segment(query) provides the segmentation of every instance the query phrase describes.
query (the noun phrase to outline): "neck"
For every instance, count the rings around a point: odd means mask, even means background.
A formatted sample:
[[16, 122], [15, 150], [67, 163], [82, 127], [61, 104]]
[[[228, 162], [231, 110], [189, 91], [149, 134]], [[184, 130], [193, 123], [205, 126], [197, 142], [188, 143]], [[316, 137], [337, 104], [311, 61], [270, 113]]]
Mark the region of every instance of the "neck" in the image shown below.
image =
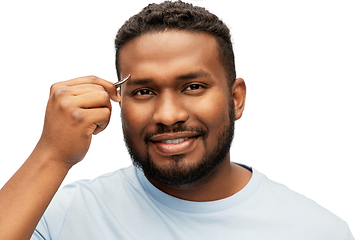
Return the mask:
[[184, 200], [201, 202], [218, 200], [229, 197], [244, 188], [249, 181], [251, 177], [252, 173], [248, 170], [236, 164], [230, 162], [230, 157], [226, 160], [210, 173], [199, 181], [194, 183], [178, 186], [169, 186], [158, 182], [148, 178], [149, 181], [156, 187], [162, 191], [170, 195]]

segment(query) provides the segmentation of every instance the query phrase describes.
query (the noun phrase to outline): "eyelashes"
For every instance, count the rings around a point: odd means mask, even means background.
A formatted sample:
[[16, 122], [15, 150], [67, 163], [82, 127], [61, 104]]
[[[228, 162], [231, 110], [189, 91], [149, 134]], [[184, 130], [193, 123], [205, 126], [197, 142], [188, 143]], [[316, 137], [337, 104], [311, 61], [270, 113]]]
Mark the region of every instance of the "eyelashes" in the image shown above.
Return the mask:
[[[186, 85], [181, 92], [181, 93], [193, 95], [194, 93], [195, 95], [201, 93], [207, 89], [208, 87], [204, 84], [196, 83], [192, 83]], [[156, 91], [150, 88], [143, 88], [133, 91], [132, 96], [137, 97], [148, 97], [157, 95]]]
[[192, 91], [199, 90], [205, 87], [199, 84], [192, 84], [190, 85], [183, 90]]
[[136, 91], [132, 94], [135, 95], [143, 96], [146, 95], [154, 95], [154, 92], [152, 90], [148, 89], [141, 89]]

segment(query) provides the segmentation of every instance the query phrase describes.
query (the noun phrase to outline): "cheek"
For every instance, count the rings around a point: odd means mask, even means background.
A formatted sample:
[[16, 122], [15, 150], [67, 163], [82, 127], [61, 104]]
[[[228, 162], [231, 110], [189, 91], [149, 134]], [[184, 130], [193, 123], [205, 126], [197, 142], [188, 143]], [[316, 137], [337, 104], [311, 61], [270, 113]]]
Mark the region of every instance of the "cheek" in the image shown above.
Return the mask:
[[151, 109], [153, 109], [149, 106], [145, 106], [137, 104], [125, 103], [126, 104], [122, 104], [121, 110], [121, 114], [123, 127], [125, 131], [130, 132], [132, 137], [141, 137], [141, 134], [148, 123], [149, 123], [151, 115]]
[[193, 115], [200, 121], [210, 128], [213, 127], [217, 127], [222, 126], [228, 122], [229, 116], [229, 105], [227, 97], [223, 94], [218, 93], [216, 94], [209, 94], [198, 100], [189, 103], [189, 108], [192, 109]]

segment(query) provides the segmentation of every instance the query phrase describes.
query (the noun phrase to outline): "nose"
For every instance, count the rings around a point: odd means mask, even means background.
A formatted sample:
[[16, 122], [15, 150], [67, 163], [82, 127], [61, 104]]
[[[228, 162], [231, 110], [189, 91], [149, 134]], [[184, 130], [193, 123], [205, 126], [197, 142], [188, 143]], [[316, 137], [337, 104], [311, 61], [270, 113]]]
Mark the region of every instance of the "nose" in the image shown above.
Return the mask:
[[187, 121], [189, 117], [188, 111], [182, 106], [182, 102], [176, 94], [168, 93], [164, 93], [157, 99], [155, 109], [154, 111], [153, 118], [154, 123], [169, 126], [171, 126], [175, 124]]

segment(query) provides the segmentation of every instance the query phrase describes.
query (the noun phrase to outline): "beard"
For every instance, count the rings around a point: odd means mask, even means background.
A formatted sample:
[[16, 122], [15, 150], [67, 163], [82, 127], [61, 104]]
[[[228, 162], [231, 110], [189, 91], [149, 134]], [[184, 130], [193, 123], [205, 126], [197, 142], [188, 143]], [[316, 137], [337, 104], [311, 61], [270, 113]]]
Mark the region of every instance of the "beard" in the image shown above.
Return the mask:
[[[217, 140], [218, 144], [216, 148], [212, 149], [207, 149], [206, 140], [208, 136], [208, 130], [203, 128], [194, 128], [181, 125], [174, 127], [159, 127], [156, 132], [147, 134], [144, 139], [146, 146], [146, 152], [145, 156], [141, 156], [140, 152], [136, 150], [135, 145], [132, 140], [131, 135], [123, 126], [124, 139], [129, 153], [131, 157], [133, 164], [144, 172], [145, 176], [160, 183], [170, 186], [180, 186], [195, 183], [205, 179], [205, 177], [212, 173], [226, 158], [229, 152], [234, 135], [235, 115], [233, 106], [234, 102], [230, 101], [229, 123], [224, 126], [217, 136]], [[181, 131], [193, 132], [197, 132], [202, 139], [205, 147], [205, 153], [200, 162], [191, 164], [186, 164], [180, 160], [185, 156], [183, 154], [175, 155], [168, 157], [172, 160], [170, 166], [164, 167], [157, 166], [155, 161], [152, 158], [148, 149], [151, 136], [168, 132], [183, 132]]]

